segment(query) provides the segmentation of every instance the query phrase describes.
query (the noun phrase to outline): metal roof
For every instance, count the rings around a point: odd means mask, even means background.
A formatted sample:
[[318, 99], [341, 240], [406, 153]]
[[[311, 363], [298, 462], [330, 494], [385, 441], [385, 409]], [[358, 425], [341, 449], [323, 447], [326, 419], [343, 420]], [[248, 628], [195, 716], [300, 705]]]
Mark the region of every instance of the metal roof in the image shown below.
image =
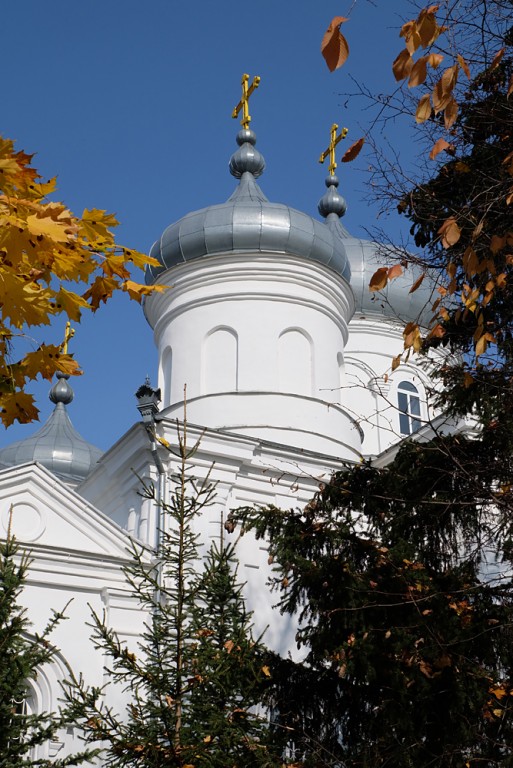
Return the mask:
[[192, 212], [167, 228], [149, 253], [160, 262], [161, 266], [148, 269], [146, 278], [148, 283], [153, 283], [160, 273], [181, 263], [222, 253], [283, 253], [314, 260], [326, 265], [349, 281], [350, 272], [343, 244], [330, 226], [286, 205], [269, 201], [256, 182], [256, 178], [262, 174], [265, 167], [265, 161], [255, 146], [257, 137], [250, 129], [242, 129], [237, 136], [238, 149], [230, 159], [230, 173], [241, 181], [227, 202]]
[[29, 462], [38, 462], [58, 476], [68, 481], [79, 482], [87, 476], [102, 455], [102, 451], [84, 440], [71, 423], [66, 406], [73, 398], [73, 391], [67, 380], [69, 377], [63, 374], [57, 374], [57, 381], [50, 391], [49, 397], [55, 404], [55, 409], [43, 427], [30, 437], [12, 444], [0, 450], [0, 466], [5, 467], [14, 466]]

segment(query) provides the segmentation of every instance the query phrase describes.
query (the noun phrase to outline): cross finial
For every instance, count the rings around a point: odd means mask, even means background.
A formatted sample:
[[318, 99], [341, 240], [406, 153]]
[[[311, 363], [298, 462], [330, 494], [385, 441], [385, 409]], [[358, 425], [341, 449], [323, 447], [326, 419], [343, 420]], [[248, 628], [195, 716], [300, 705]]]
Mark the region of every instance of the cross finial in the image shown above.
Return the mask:
[[66, 324], [65, 329], [64, 339], [61, 345], [61, 350], [62, 354], [68, 354], [68, 344], [75, 334], [75, 329], [71, 328], [71, 324], [69, 319]]
[[339, 142], [346, 137], [348, 130], [347, 128], [342, 128], [340, 134], [337, 136], [338, 125], [334, 123], [331, 127], [330, 136], [330, 143], [328, 147], [321, 155], [319, 159], [319, 163], [323, 163], [328, 155], [330, 160], [329, 171], [329, 175], [334, 175], [337, 167], [337, 163], [335, 157], [335, 149]]
[[251, 84], [248, 88], [249, 74], [243, 74], [241, 82], [242, 88], [242, 98], [232, 112], [232, 118], [236, 119], [242, 108], [243, 114], [241, 124], [244, 129], [248, 129], [251, 118], [249, 114], [249, 99], [255, 89], [259, 86], [261, 78], [258, 76], [254, 76]]

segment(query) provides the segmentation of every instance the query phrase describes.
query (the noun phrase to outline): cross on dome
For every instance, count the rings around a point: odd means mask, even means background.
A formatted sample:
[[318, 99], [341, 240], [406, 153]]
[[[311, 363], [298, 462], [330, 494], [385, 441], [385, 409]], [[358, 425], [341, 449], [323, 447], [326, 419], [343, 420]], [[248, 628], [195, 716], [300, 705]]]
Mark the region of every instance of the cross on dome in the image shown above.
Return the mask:
[[61, 345], [61, 354], [68, 354], [68, 344], [70, 340], [74, 337], [75, 333], [75, 329], [72, 328], [69, 320], [68, 320], [65, 327], [64, 339]]
[[329, 171], [329, 175], [334, 175], [337, 167], [337, 164], [335, 156], [335, 149], [339, 142], [347, 136], [348, 130], [346, 127], [342, 128], [340, 133], [337, 137], [338, 124], [332, 124], [330, 132], [330, 143], [327, 149], [320, 155], [319, 161], [322, 165], [328, 155], [330, 160]]
[[242, 98], [232, 112], [232, 118], [236, 119], [242, 108], [243, 116], [241, 122], [242, 127], [247, 130], [251, 121], [251, 117], [249, 114], [249, 99], [255, 89], [259, 86], [261, 78], [258, 76], [254, 76], [251, 84], [248, 88], [249, 78], [249, 74], [243, 74], [241, 82], [242, 88]]

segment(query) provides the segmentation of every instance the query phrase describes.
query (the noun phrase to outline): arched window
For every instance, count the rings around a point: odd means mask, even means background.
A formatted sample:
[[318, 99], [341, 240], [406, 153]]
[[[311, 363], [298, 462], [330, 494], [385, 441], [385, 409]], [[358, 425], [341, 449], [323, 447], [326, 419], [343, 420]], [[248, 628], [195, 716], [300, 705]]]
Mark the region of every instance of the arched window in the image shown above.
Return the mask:
[[203, 375], [203, 394], [238, 391], [238, 336], [232, 328], [221, 327], [215, 329], [208, 334], [204, 342]]
[[402, 435], [409, 436], [421, 428], [421, 420], [420, 399], [418, 390], [410, 381], [401, 381], [398, 385], [397, 390], [399, 417], [399, 430]]

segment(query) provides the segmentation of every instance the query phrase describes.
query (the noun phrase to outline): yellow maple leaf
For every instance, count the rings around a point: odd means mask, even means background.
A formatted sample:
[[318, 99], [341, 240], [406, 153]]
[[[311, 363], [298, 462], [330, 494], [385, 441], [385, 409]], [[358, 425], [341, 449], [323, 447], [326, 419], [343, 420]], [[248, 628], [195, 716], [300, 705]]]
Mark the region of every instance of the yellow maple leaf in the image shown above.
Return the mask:
[[45, 216], [39, 217], [36, 215], [31, 215], [27, 217], [27, 226], [30, 233], [36, 237], [47, 237], [56, 242], [67, 242], [70, 237], [68, 230], [68, 222], [57, 221], [50, 216]]
[[71, 291], [67, 290], [61, 286], [58, 292], [55, 296], [55, 300], [56, 308], [65, 312], [70, 320], [74, 320], [75, 322], [79, 322], [81, 318], [81, 310], [84, 309], [90, 310], [92, 308], [87, 301], [81, 296]]
[[22, 423], [28, 423], [38, 418], [39, 411], [34, 404], [34, 399], [32, 395], [24, 392], [12, 392], [10, 393], [4, 393], [0, 394], [0, 418], [5, 427], [9, 426], [15, 421]]

